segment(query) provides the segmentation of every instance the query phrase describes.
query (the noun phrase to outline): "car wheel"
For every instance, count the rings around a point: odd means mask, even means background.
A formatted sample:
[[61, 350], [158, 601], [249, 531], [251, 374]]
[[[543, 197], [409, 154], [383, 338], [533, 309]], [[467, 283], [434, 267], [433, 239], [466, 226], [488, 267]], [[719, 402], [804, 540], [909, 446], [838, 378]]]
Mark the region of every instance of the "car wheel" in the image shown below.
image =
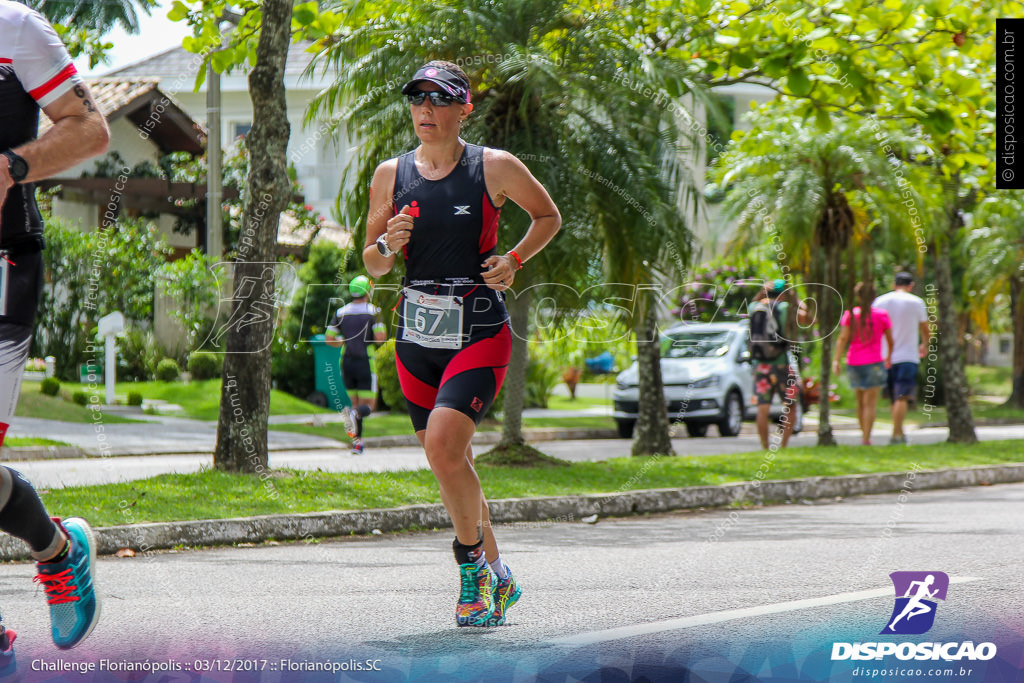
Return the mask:
[[718, 426], [720, 435], [724, 437], [730, 437], [738, 435], [742, 426], [743, 412], [743, 407], [740, 393], [733, 391], [727, 395], [724, 408]]
[[635, 420], [616, 420], [619, 438], [632, 438], [635, 425]]
[[704, 423], [686, 422], [685, 424], [687, 432], [690, 437], [706, 437], [709, 427], [708, 423]]

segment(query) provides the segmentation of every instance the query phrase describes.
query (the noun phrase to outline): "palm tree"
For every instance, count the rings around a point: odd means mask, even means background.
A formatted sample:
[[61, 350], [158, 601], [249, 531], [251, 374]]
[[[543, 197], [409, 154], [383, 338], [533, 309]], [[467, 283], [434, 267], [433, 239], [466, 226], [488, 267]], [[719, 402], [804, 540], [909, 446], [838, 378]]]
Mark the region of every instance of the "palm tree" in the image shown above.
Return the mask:
[[[823, 345], [821, 357], [821, 387], [830, 386], [833, 338], [842, 308], [836, 293], [847, 291], [843, 284], [842, 259], [846, 248], [866, 241], [870, 233], [908, 234], [909, 218], [900, 201], [894, 167], [879, 151], [879, 146], [864, 128], [836, 126], [825, 132], [805, 125], [784, 106], [770, 107], [753, 119], [754, 127], [721, 158], [717, 174], [723, 186], [732, 185], [724, 205], [727, 214], [737, 219], [739, 231], [732, 248], [745, 248], [777, 241], [783, 249], [772, 248], [782, 261], [782, 272], [802, 273], [809, 282], [825, 285], [816, 293], [818, 336]], [[818, 445], [835, 445], [830, 422], [829, 391], [821, 391]]]
[[[679, 137], [669, 108], [654, 106], [620, 81], [622, 68], [646, 61], [629, 36], [620, 11], [606, 3], [539, 0], [447, 0], [425, 3], [406, 1], [391, 3], [357, 3], [347, 11], [342, 38], [327, 45], [310, 67], [334, 74], [334, 81], [312, 104], [307, 118], [327, 120], [364, 141], [346, 174], [346, 186], [354, 187], [341, 206], [345, 223], [358, 226], [356, 243], [362, 243], [369, 180], [377, 163], [417, 145], [406, 105], [396, 94], [403, 80], [427, 59], [446, 59], [462, 65], [474, 86], [474, 112], [462, 134], [466, 140], [509, 150], [520, 155], [556, 201], [563, 216], [562, 233], [517, 276], [516, 292], [507, 299], [515, 336], [504, 401], [503, 444], [516, 447], [523, 443], [520, 418], [524, 395], [528, 320], [535, 290], [562, 306], [577, 308], [583, 304], [580, 293], [603, 275], [616, 283], [651, 284], [661, 253], [670, 243], [687, 259], [690, 240], [673, 191], [682, 175], [674, 146]], [[500, 248], [508, 248], [525, 230], [529, 217], [514, 208], [507, 212]], [[663, 444], [645, 445], [639, 450], [665, 452], [669, 432], [666, 419]], [[663, 421], [666, 413], [662, 393], [657, 391]], [[645, 82], [656, 84], [657, 76], [645, 75]]]
[[158, 7], [158, 0], [27, 0], [27, 4], [48, 18], [52, 22], [77, 28], [105, 32], [118, 24], [129, 33], [137, 33], [139, 29], [139, 16], [136, 10], [141, 10], [148, 16], [153, 8]]
[[974, 228], [970, 231], [967, 244], [970, 263], [968, 274], [969, 288], [978, 293], [971, 307], [972, 311], [986, 318], [979, 321], [987, 328], [987, 314], [997, 296], [1009, 293], [1013, 336], [1012, 392], [1005, 405], [1024, 410], [1024, 268], [1024, 221], [1021, 217], [1024, 205], [1016, 191], [997, 191], [982, 201], [974, 216]]

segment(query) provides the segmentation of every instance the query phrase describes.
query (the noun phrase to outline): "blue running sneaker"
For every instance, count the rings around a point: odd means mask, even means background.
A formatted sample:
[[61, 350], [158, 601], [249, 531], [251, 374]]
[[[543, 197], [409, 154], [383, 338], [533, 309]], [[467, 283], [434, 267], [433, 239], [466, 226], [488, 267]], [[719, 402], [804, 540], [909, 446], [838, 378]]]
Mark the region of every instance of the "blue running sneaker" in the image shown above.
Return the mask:
[[456, 620], [458, 626], [486, 626], [488, 621], [492, 617], [495, 607], [494, 598], [497, 582], [495, 574], [485, 564], [482, 568], [473, 562], [460, 565], [461, 588], [460, 595], [456, 608]]
[[504, 579], [498, 579], [494, 594], [495, 610], [487, 626], [499, 626], [505, 624], [505, 617], [507, 610], [517, 603], [521, 596], [522, 591], [512, 575], [511, 571], [506, 564], [507, 577]]
[[79, 518], [69, 518], [62, 523], [55, 517], [56, 522], [70, 539], [70, 548], [65, 558], [58, 562], [48, 563], [37, 563], [38, 574], [34, 580], [43, 584], [50, 610], [52, 638], [56, 646], [61, 649], [72, 649], [90, 634], [100, 615], [99, 599], [94, 590], [93, 577], [96, 554], [96, 543], [91, 529], [85, 521]]
[[16, 632], [4, 628], [0, 623], [0, 681], [6, 681], [11, 679], [17, 672], [17, 664], [13, 647], [16, 636]]

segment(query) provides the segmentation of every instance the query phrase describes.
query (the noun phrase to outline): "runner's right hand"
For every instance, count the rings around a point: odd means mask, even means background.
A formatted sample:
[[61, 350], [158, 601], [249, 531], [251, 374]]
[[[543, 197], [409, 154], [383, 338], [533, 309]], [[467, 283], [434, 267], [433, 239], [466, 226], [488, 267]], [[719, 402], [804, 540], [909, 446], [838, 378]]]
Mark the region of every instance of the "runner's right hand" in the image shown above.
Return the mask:
[[391, 251], [398, 251], [408, 244], [411, 238], [411, 232], [413, 228], [413, 217], [410, 213], [410, 205], [405, 205], [398, 214], [388, 220], [386, 230], [386, 240]]

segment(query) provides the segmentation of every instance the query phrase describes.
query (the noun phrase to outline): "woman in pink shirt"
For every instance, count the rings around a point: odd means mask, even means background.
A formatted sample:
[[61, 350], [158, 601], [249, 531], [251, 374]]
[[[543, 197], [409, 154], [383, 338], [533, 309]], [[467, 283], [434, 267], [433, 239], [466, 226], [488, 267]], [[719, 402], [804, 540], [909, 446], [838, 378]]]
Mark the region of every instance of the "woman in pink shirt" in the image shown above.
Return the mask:
[[[881, 388], [885, 384], [887, 375], [886, 370], [891, 364], [891, 351], [893, 344], [890, 319], [886, 311], [870, 306], [875, 297], [874, 286], [870, 283], [858, 282], [854, 290], [855, 299], [860, 305], [844, 312], [840, 322], [840, 333], [836, 348], [833, 372], [838, 374], [841, 359], [848, 346], [847, 363], [847, 374], [851, 387], [855, 390], [857, 401], [857, 414], [862, 434], [862, 444], [871, 445], [871, 431], [876, 415], [876, 407]], [[889, 356], [883, 360], [881, 340], [886, 339]]]

